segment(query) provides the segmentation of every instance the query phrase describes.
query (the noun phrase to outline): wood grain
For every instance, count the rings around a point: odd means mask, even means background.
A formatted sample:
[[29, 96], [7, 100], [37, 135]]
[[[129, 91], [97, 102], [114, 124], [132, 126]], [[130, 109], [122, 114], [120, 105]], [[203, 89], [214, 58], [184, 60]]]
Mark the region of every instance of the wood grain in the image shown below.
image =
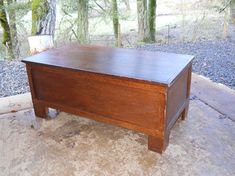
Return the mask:
[[51, 50], [23, 60], [26, 63], [31, 92], [36, 116], [45, 118], [49, 107], [76, 114], [99, 121], [115, 124], [130, 129], [145, 133], [149, 136], [148, 149], [161, 153], [165, 150], [169, 142], [170, 130], [176, 121], [180, 116], [184, 119], [187, 114], [189, 103], [189, 99], [191, 78], [192, 56], [150, 52], [122, 49], [115, 49], [92, 46], [82, 46], [74, 44]]

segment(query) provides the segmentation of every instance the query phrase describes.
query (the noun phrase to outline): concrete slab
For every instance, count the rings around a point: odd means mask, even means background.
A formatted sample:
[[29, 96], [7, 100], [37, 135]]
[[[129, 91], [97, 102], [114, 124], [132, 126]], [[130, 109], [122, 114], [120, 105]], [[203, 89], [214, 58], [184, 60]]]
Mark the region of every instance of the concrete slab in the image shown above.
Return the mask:
[[111, 125], [97, 122], [61, 112], [57, 118], [49, 120], [35, 118], [34, 114], [32, 109], [1, 115], [0, 116], [0, 176], [7, 176], [30, 175], [50, 176], [79, 175], [83, 176], [92, 175], [127, 175], [180, 176], [189, 175], [212, 176], [230, 176], [235, 175], [235, 123], [231, 120], [227, 118], [221, 118], [222, 115], [199, 100], [191, 100], [188, 118], [184, 121], [179, 121], [172, 130], [170, 137], [170, 143], [167, 149], [163, 155], [152, 152], [147, 149], [147, 136], [136, 132]]
[[25, 93], [27, 94], [22, 94], [8, 97], [0, 98], [0, 115], [3, 114], [11, 112], [18, 112], [16, 111], [32, 108], [32, 103], [31, 94], [29, 93]]
[[194, 95], [202, 101], [204, 102], [222, 114], [235, 121], [235, 91], [221, 84], [215, 83], [210, 80], [209, 79], [199, 75], [193, 73], [192, 78], [191, 94]]

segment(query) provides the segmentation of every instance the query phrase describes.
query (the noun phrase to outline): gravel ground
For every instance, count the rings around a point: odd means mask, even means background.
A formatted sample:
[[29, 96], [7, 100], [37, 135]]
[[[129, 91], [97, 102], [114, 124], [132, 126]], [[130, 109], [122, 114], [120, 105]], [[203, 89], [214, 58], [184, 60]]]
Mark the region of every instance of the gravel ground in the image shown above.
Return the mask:
[[[192, 43], [182, 43], [166, 45], [157, 45], [155, 44], [138, 46], [137, 48], [140, 49], [155, 51], [160, 51], [189, 54], [196, 56], [193, 63], [193, 71], [197, 73], [205, 76], [216, 82], [224, 84], [231, 88], [235, 89], [235, 41], [223, 40], [225, 41], [211, 41]], [[0, 97], [4, 97], [19, 94], [25, 93], [29, 91], [29, 89], [25, 67], [25, 65], [19, 61], [0, 61]]]
[[21, 61], [0, 61], [0, 97], [4, 97], [14, 95], [20, 94], [24, 93], [29, 92], [29, 88], [26, 71], [25, 66], [25, 64], [20, 62]]

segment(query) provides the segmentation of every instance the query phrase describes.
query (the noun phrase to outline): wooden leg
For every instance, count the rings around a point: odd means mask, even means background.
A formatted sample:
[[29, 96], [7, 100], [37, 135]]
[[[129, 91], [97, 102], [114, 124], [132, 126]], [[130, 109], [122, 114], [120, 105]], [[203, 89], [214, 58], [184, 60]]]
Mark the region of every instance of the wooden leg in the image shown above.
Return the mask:
[[48, 110], [48, 108], [47, 107], [40, 103], [34, 103], [34, 111], [36, 116], [42, 118], [47, 118]]
[[188, 114], [189, 105], [190, 97], [190, 93], [191, 81], [192, 67], [192, 63], [189, 67], [188, 72], [187, 88], [187, 92], [186, 96], [187, 100], [186, 99], [187, 103], [182, 113], [181, 119], [184, 120], [185, 120]]
[[150, 150], [161, 154], [166, 148], [168, 146], [169, 140], [169, 131], [168, 133], [163, 136], [165, 137], [160, 137], [148, 136], [148, 149]]
[[189, 104], [187, 104], [182, 113], [181, 119], [184, 120], [185, 120], [188, 114], [189, 106]]

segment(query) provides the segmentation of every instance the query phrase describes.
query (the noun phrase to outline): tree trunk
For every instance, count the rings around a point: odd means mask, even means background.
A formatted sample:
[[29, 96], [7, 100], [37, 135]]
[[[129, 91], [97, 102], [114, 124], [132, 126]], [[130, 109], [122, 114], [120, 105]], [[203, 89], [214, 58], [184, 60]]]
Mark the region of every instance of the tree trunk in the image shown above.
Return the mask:
[[119, 37], [118, 35], [119, 31], [118, 33], [119, 23], [119, 18], [118, 13], [117, 0], [112, 0], [112, 11], [113, 27], [115, 39], [115, 46], [118, 46], [118, 39]]
[[42, 33], [40, 34], [45, 34], [52, 35], [54, 37], [55, 30], [56, 20], [56, 0], [50, 0], [48, 1], [49, 7], [49, 11], [44, 20], [43, 22], [42, 20], [42, 27], [43, 25]]
[[149, 0], [149, 7], [148, 7], [149, 9], [148, 10], [149, 14], [148, 15], [149, 31], [149, 35], [148, 37], [150, 42], [155, 42], [155, 34], [156, 30], [155, 28], [156, 22], [155, 24], [156, 20], [156, 0]]
[[231, 22], [235, 24], [235, 0], [231, 0], [230, 8], [230, 12]]
[[81, 44], [85, 44], [88, 43], [88, 25], [89, 27], [88, 18], [88, 0], [78, 0], [78, 28], [77, 35], [78, 39]]
[[3, 0], [0, 0], [0, 22], [3, 29], [3, 42], [2, 42], [5, 46], [7, 50], [7, 54], [10, 59], [13, 59], [14, 57], [13, 49], [12, 46], [11, 33], [9, 24], [7, 18], [6, 12], [4, 8], [4, 5]]
[[56, 15], [56, 0], [32, 0], [32, 35], [50, 35], [54, 36], [55, 29]]
[[[19, 45], [17, 32], [16, 19], [16, 11], [14, 9], [10, 9], [8, 13], [9, 15], [9, 24], [11, 35], [12, 42], [12, 46], [13, 48], [14, 54], [16, 58], [19, 57], [20, 54]], [[15, 1], [17, 0], [7, 0], [8, 5], [10, 5], [17, 2]]]
[[147, 26], [148, 28], [147, 23], [147, 0], [137, 0], [137, 7], [138, 23], [138, 36], [140, 41], [144, 41], [147, 36]]

